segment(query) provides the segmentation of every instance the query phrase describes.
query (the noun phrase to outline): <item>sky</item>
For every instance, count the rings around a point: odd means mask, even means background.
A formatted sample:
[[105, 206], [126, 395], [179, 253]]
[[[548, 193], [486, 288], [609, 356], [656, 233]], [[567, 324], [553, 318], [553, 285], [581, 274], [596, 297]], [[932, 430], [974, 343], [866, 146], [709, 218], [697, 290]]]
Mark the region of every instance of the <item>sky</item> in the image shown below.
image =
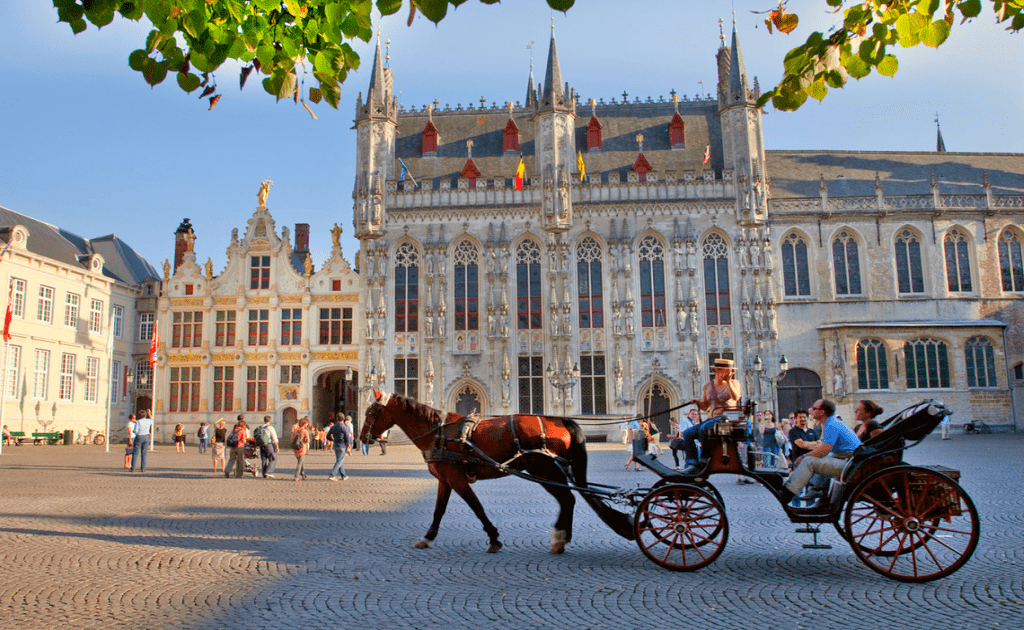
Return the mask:
[[[317, 268], [328, 258], [333, 223], [343, 226], [342, 249], [351, 264], [359, 247], [351, 228], [355, 156], [355, 97], [368, 88], [374, 42], [352, 44], [364, 61], [343, 86], [339, 109], [315, 105], [316, 121], [291, 101], [276, 102], [252, 76], [245, 90], [238, 90], [238, 66], [225, 66], [215, 75], [223, 97], [215, 109], [179, 89], [172, 77], [153, 89], [126, 63], [131, 50], [142, 47], [150, 25], [119, 19], [105, 28], [74, 35], [47, 0], [6, 2], [0, 38], [0, 205], [89, 238], [115, 233], [157, 267], [173, 254], [175, 228], [187, 216], [195, 229], [197, 258], [223, 268], [232, 227], [244, 233], [262, 179], [275, 182], [266, 203], [278, 227], [311, 224], [311, 252]], [[509, 0], [490, 6], [469, 0], [436, 26], [421, 16], [407, 28], [407, 12], [373, 20], [387, 46], [399, 102], [419, 108], [437, 99], [442, 105], [523, 101], [533, 53], [534, 77], [542, 81], [552, 24], [557, 41], [563, 79], [580, 94], [580, 100], [670, 96], [714, 91], [720, 18], [724, 19], [727, 42], [733, 21], [729, 3], [685, 0], [579, 0], [567, 14], [552, 12], [543, 0]], [[980, 18], [955, 28], [942, 48], [897, 49], [901, 67], [893, 79], [875, 74], [830, 93], [823, 103], [810, 101], [794, 114], [767, 109], [763, 125], [767, 149], [935, 151], [937, 113], [948, 151], [1024, 153], [1024, 86], [1017, 61], [1024, 57], [1024, 38], [1003, 31], [987, 8]], [[772, 0], [736, 0], [735, 21], [747, 70], [766, 91], [781, 77], [784, 54], [816, 30], [828, 30], [839, 20], [822, 0], [792, 0], [787, 5], [802, 21], [793, 35], [769, 34], [757, 12], [772, 8]]]

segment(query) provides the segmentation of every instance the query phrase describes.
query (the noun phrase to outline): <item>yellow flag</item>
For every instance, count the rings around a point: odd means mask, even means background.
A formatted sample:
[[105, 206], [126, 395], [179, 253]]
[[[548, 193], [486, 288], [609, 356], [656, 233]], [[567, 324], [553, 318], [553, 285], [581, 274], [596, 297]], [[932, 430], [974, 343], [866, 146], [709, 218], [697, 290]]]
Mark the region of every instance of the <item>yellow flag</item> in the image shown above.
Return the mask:
[[581, 150], [578, 153], [578, 170], [580, 175], [580, 179], [582, 182], [585, 178], [585, 166]]

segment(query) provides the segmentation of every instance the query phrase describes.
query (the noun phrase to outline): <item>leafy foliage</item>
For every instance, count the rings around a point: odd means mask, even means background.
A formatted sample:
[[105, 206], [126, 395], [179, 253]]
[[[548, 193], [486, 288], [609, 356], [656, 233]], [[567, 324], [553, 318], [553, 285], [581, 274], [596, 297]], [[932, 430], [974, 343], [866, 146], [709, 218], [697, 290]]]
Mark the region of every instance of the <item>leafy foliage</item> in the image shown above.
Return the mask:
[[[825, 0], [835, 13], [842, 13], [844, 21], [827, 36], [819, 32], [812, 33], [805, 43], [790, 51], [784, 59], [784, 74], [778, 85], [761, 96], [757, 104], [762, 107], [770, 101], [776, 109], [792, 111], [798, 109], [810, 97], [820, 101], [826, 96], [830, 88], [844, 88], [849, 77], [860, 79], [875, 71], [884, 76], [892, 77], [898, 69], [898, 60], [893, 51], [898, 46], [908, 48], [920, 45], [938, 47], [946, 41], [956, 23], [961, 24], [979, 16], [982, 10], [982, 0], [866, 0], [850, 2], [845, 0]], [[1024, 28], [1024, 0], [984, 0], [992, 5], [997, 22], [1006, 24], [1009, 31], [1018, 31]], [[786, 13], [785, 2], [780, 2], [778, 9], [769, 12], [766, 20], [770, 33], [773, 26], [786, 34], [797, 27], [797, 15]]]

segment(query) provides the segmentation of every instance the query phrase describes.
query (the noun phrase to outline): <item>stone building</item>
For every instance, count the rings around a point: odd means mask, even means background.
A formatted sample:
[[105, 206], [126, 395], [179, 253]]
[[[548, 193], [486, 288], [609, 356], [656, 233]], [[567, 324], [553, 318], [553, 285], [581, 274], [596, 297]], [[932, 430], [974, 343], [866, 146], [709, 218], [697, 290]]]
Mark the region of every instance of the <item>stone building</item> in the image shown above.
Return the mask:
[[227, 246], [228, 261], [221, 273], [214, 275], [212, 260], [200, 265], [195, 253], [196, 234], [186, 218], [176, 232], [175, 260], [164, 262], [164, 288], [159, 300], [159, 346], [156, 375], [158, 396], [154, 407], [159, 439], [164, 439], [178, 422], [185, 425], [187, 435], [194, 435], [200, 422], [213, 422], [222, 416], [231, 425], [240, 413], [252, 427], [270, 414], [280, 435], [287, 435], [296, 420], [307, 415], [314, 424], [323, 425], [329, 412], [356, 413], [359, 345], [362, 317], [359, 305], [359, 278], [341, 252], [339, 226], [332, 230], [333, 244], [328, 261], [316, 270], [309, 254], [309, 224], [296, 224], [293, 244], [288, 226], [278, 230], [266, 204], [266, 183], [258, 198], [260, 204], [247, 223], [241, 239], [236, 227]]
[[[590, 419], [589, 435], [610, 433], [607, 420], [676, 406], [698, 395], [715, 357], [735, 358], [746, 395], [785, 414], [822, 396], [835, 397], [848, 420], [856, 400], [871, 397], [892, 412], [924, 398], [943, 398], [965, 417], [1001, 425], [1013, 424], [1012, 388], [1021, 382], [1021, 213], [1024, 208], [1024, 157], [1017, 155], [765, 151], [756, 80], [748, 79], [735, 33], [717, 52], [717, 97], [582, 99], [562, 79], [554, 35], [542, 83], [530, 76], [522, 102], [405, 108], [397, 102], [393, 76], [378, 47], [367, 93], [356, 104], [357, 172], [354, 190], [354, 223], [363, 261], [361, 297], [366, 323], [359, 365], [369, 384], [416, 397], [427, 405], [467, 413], [563, 413]], [[778, 373], [784, 354], [790, 370]]]
[[137, 398], [146, 396], [149, 391], [137, 388], [132, 367], [146, 356], [159, 284], [158, 273], [142, 256], [114, 235], [88, 239], [5, 208], [0, 208], [1, 269], [10, 293], [11, 310], [10, 341], [5, 345], [6, 363], [3, 397], [3, 424], [22, 433], [75, 431], [76, 437], [92, 431], [104, 434], [108, 417], [113, 438], [124, 439], [123, 428]]

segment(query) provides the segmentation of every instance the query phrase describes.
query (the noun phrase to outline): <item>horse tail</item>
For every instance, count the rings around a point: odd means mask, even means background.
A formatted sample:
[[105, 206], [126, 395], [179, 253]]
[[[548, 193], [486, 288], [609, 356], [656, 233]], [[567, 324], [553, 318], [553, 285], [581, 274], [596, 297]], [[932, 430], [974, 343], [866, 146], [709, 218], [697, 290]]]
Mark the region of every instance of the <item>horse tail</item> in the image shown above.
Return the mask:
[[[569, 461], [574, 484], [580, 488], [587, 488], [587, 466], [588, 456], [586, 450], [586, 438], [582, 428], [575, 420], [564, 418], [563, 423], [570, 435], [571, 441], [565, 456]], [[585, 491], [578, 491], [582, 497], [601, 519], [606, 524], [615, 532], [628, 540], [635, 540], [632, 515], [618, 511], [602, 497]]]

